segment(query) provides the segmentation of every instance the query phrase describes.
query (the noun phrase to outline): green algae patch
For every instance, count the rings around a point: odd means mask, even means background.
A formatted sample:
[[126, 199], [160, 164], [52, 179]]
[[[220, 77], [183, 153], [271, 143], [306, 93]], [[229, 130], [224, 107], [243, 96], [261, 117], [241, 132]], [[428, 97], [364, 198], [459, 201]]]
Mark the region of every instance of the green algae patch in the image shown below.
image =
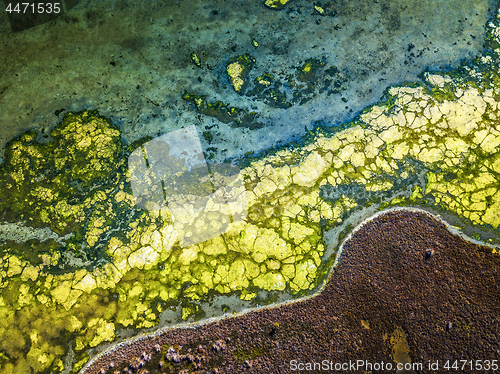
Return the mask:
[[246, 95], [253, 97], [258, 100], [262, 101], [266, 104], [272, 107], [286, 109], [292, 106], [292, 104], [288, 99], [286, 94], [284, 91], [283, 83], [274, 79], [273, 74], [265, 73], [262, 75], [257, 77], [254, 81], [253, 88], [247, 91]]
[[[35, 132], [28, 132], [7, 144], [5, 162], [0, 166], [0, 185], [5, 193], [0, 205], [2, 221], [15, 221], [20, 219], [26, 222], [32, 227], [47, 227], [58, 235], [72, 235], [73, 248], [76, 252], [80, 250], [79, 244], [84, 237], [91, 248], [112, 225], [113, 217], [117, 212], [109, 202], [108, 197], [123, 176], [125, 170], [119, 130], [95, 112], [67, 113], [62, 122], [53, 129], [50, 134], [52, 138], [49, 142], [40, 143]], [[110, 209], [114, 210], [104, 219], [104, 212]]]
[[306, 60], [302, 65], [297, 68], [294, 74], [288, 77], [288, 85], [293, 87], [292, 102], [300, 105], [304, 104], [312, 99], [317, 95], [321, 93], [327, 93], [328, 95], [340, 93], [346, 80], [345, 76], [339, 72], [336, 66], [331, 66], [325, 69], [326, 64], [326, 60], [320, 59], [315, 59], [311, 58]]
[[317, 59], [308, 59], [298, 70], [298, 74], [297, 78], [301, 81], [305, 82], [317, 79], [318, 77], [319, 70], [325, 66], [325, 62]]
[[243, 362], [265, 356], [269, 354], [269, 347], [257, 346], [256, 347], [250, 348], [241, 348], [236, 350], [234, 354], [234, 357], [238, 359], [238, 361]]
[[255, 112], [249, 112], [244, 109], [236, 107], [232, 107], [229, 103], [225, 103], [221, 101], [210, 102], [206, 100], [206, 96], [194, 94], [195, 93], [184, 92], [182, 96], [183, 99], [194, 104], [198, 112], [211, 117], [215, 118], [221, 122], [228, 124], [233, 127], [241, 127], [253, 129], [263, 128], [264, 124], [258, 121], [258, 114]]
[[[247, 53], [230, 59], [226, 63], [226, 72], [232, 87], [237, 93], [261, 102], [272, 108], [288, 109], [294, 105], [302, 105], [321, 94], [331, 95], [340, 93], [347, 81], [346, 73], [340, 72], [334, 65], [327, 67], [326, 59], [308, 59], [294, 71], [282, 71], [275, 75], [265, 72], [253, 78], [256, 59]], [[198, 112], [216, 119], [233, 127], [243, 127], [251, 129], [259, 129], [265, 125], [259, 119], [260, 113], [240, 107], [233, 106], [220, 100], [210, 101], [206, 100], [206, 95], [184, 91], [182, 96], [185, 101], [192, 102]]]
[[[49, 134], [55, 139], [52, 150], [54, 166], [59, 173], [65, 173], [64, 177], [68, 182], [75, 181], [81, 181], [85, 187], [102, 182], [118, 171], [117, 169], [122, 149], [119, 130], [107, 120], [99, 116], [97, 112], [84, 112], [74, 114], [68, 113], [62, 122]], [[41, 153], [45, 153], [42, 149]]]

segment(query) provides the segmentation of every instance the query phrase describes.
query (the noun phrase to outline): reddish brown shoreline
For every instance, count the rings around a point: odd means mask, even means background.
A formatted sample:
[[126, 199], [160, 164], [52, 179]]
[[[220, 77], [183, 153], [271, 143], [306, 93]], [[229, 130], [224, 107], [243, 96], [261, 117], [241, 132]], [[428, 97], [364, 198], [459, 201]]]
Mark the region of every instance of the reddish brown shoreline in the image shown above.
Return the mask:
[[[344, 244], [343, 257], [320, 295], [308, 300], [270, 309], [266, 309], [192, 328], [180, 328], [167, 331], [156, 337], [134, 342], [98, 359], [86, 370], [84, 374], [105, 373], [291, 373], [290, 360], [306, 363], [325, 360], [341, 363], [351, 360], [367, 360], [373, 363], [392, 362], [392, 348], [389, 337], [400, 327], [406, 335], [412, 362], [424, 362], [424, 369], [418, 373], [437, 372], [426, 369], [428, 360], [491, 360], [500, 358], [500, 256], [488, 248], [473, 244], [449, 232], [443, 223], [422, 212], [400, 210], [385, 213], [366, 223]], [[342, 373], [365, 372], [347, 370]]]

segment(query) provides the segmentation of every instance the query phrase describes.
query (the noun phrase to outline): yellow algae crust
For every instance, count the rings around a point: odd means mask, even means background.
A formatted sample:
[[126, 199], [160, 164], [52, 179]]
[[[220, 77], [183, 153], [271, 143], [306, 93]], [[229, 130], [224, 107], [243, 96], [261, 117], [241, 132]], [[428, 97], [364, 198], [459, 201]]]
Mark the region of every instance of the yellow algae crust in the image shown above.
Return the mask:
[[289, 0], [266, 0], [264, 3], [267, 7], [275, 9], [280, 9], [284, 7]]

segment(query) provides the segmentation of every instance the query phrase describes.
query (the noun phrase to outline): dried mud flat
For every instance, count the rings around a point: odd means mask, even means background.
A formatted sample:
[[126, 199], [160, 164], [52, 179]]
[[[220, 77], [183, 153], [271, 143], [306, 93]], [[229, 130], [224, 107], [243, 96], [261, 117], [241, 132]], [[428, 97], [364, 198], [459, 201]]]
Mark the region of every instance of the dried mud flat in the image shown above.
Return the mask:
[[[415, 372], [422, 373], [437, 372], [428, 369], [428, 361], [445, 360], [494, 360], [500, 356], [500, 255], [492, 253], [492, 249], [471, 243], [450, 232], [445, 224], [423, 212], [397, 210], [382, 214], [364, 224], [345, 242], [343, 256], [321, 294], [313, 298], [271, 309], [264, 309], [192, 328], [180, 328], [167, 331], [160, 335], [125, 345], [98, 359], [86, 370], [85, 374], [104, 373], [282, 373], [295, 372], [290, 365], [291, 360], [302, 363], [321, 362], [343, 363], [355, 360], [366, 360], [372, 363], [405, 362], [410, 358], [412, 363], [423, 363], [423, 369]], [[347, 373], [362, 373], [367, 371], [362, 369], [341, 371]], [[397, 372], [374, 370], [373, 372]]]

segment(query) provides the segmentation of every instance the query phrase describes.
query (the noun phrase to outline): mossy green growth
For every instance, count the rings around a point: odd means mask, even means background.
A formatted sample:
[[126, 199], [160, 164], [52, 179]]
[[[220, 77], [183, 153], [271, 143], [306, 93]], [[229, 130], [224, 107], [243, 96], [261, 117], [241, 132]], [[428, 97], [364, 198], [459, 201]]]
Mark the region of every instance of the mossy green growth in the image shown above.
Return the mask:
[[182, 308], [182, 312], [181, 319], [185, 321], [191, 318], [197, 320], [198, 320], [204, 316], [204, 313], [200, 306], [196, 304], [190, 303], [189, 303], [183, 307]]
[[275, 80], [272, 74], [266, 73], [264, 73], [264, 74], [255, 78], [254, 85], [254, 91], [257, 93], [264, 91], [265, 89], [269, 87], [273, 84]]
[[[55, 140], [41, 147], [40, 152], [46, 155], [48, 150], [53, 153], [50, 161], [57, 172], [57, 178], [66, 183], [81, 181], [85, 187], [108, 181], [110, 175], [114, 175], [122, 165], [121, 161], [122, 147], [120, 136], [121, 134], [117, 127], [113, 125], [103, 117], [99, 116], [98, 112], [82, 112], [78, 113], [68, 113], [60, 124], [58, 124], [50, 134]], [[38, 174], [43, 170], [37, 170]]]
[[263, 128], [264, 124], [258, 121], [256, 112], [249, 112], [244, 109], [230, 106], [230, 104], [220, 101], [210, 102], [206, 100], [206, 96], [199, 95], [187, 92], [183, 92], [182, 98], [187, 101], [195, 104], [197, 111], [203, 114], [217, 119], [222, 122], [230, 125], [233, 127], [241, 127], [253, 129]]
[[320, 93], [327, 93], [328, 95], [340, 93], [343, 85], [347, 80], [346, 76], [340, 72], [336, 66], [332, 65], [325, 69], [326, 64], [326, 60], [310, 58], [304, 61], [304, 63], [295, 70], [294, 74], [289, 74], [287, 81], [288, 86], [292, 88], [292, 98], [291, 100], [293, 104], [297, 103], [300, 105], [306, 103]]
[[204, 131], [203, 134], [203, 136], [208, 143], [211, 143], [213, 140], [213, 134], [209, 131]]
[[[126, 170], [119, 130], [106, 119], [93, 112], [84, 111], [77, 113], [67, 113], [62, 121], [50, 133], [52, 139], [46, 143], [38, 140], [39, 134], [33, 131], [27, 132], [7, 144], [4, 163], [0, 167], [0, 187], [4, 193], [4, 197], [0, 202], [0, 213], [3, 221], [26, 220], [31, 227], [48, 227], [60, 236], [72, 234], [73, 249], [77, 250], [78, 245], [84, 237], [92, 248], [100, 236], [112, 226], [118, 212], [108, 199], [110, 194], [123, 179]], [[110, 209], [114, 210], [103, 220], [103, 213]]]
[[[240, 94], [245, 95], [275, 108], [288, 109], [294, 104], [302, 105], [322, 93], [329, 95], [340, 93], [347, 79], [346, 75], [341, 72], [333, 65], [325, 69], [326, 60], [308, 59], [293, 72], [282, 71], [286, 79], [279, 79], [267, 72], [251, 80], [250, 73], [255, 64], [255, 59], [247, 53], [230, 59], [226, 64], [226, 71], [233, 89]], [[217, 119], [234, 127], [244, 127], [252, 129], [257, 129], [265, 126], [257, 120], [258, 113], [248, 111], [242, 108], [232, 107], [227, 103], [218, 100], [213, 102], [206, 101], [206, 96], [192, 93], [184, 92], [183, 98], [188, 101], [193, 102], [199, 112]]]
[[295, 86], [296, 88], [293, 94], [293, 101], [303, 104], [311, 99], [318, 88], [318, 84], [322, 78], [321, 71], [325, 65], [325, 61], [311, 58], [305, 61], [302, 66], [298, 67], [295, 74], [295, 78], [297, 82]]
[[256, 346], [258, 347], [248, 348], [240, 348], [235, 351], [234, 356], [236, 358], [241, 362], [244, 362], [248, 360], [253, 360], [257, 358], [262, 357], [268, 354], [269, 354], [269, 348], [267, 347], [262, 347]]
[[457, 99], [457, 98], [454, 93], [454, 89], [450, 83], [447, 83], [442, 87], [435, 86], [431, 88], [431, 97], [439, 103], [443, 103], [445, 100], [449, 101], [453, 101]]
[[317, 59], [308, 59], [298, 70], [298, 74], [297, 78], [301, 81], [305, 82], [318, 79], [318, 74], [321, 68], [325, 67], [325, 62], [321, 60]]
[[293, 105], [288, 99], [283, 89], [283, 84], [279, 81], [275, 80], [272, 74], [266, 73], [262, 75], [257, 77], [254, 81], [253, 88], [247, 91], [246, 95], [254, 97], [272, 107], [287, 109]]

